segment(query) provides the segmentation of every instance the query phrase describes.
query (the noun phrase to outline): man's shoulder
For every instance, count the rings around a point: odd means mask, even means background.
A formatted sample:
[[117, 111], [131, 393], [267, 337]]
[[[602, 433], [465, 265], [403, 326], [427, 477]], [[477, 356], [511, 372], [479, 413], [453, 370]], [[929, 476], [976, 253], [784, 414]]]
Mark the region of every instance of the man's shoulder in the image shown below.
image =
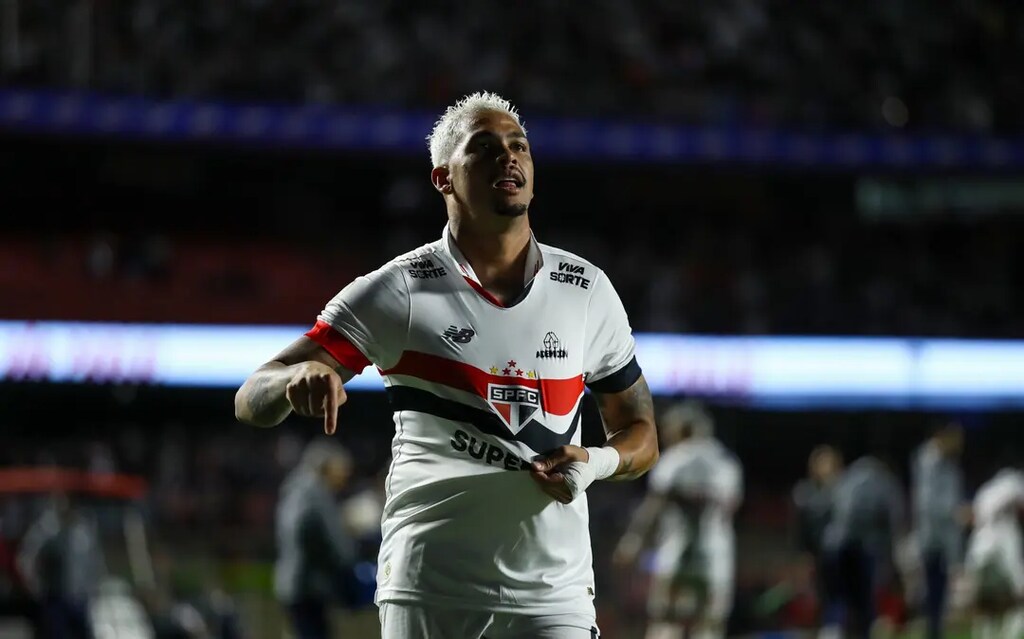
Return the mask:
[[[592, 262], [569, 251], [548, 245], [540, 244], [544, 262], [545, 279], [550, 279], [555, 282], [570, 285], [585, 294], [589, 300], [594, 291], [598, 289], [602, 291], [601, 295], [605, 295], [614, 290], [603, 270]], [[599, 286], [595, 283], [606, 280]]]
[[407, 273], [412, 273], [413, 278], [421, 272], [433, 271], [441, 274], [447, 267], [440, 258], [441, 246], [441, 241], [435, 241], [399, 255], [393, 258], [365, 276], [371, 279], [388, 279], [395, 281], [401, 278]]
[[603, 273], [602, 269], [591, 261], [567, 250], [542, 243], [538, 243], [546, 265], [549, 265], [552, 270], [559, 270], [560, 264], [568, 264], [582, 267], [595, 274], [599, 273]]
[[735, 472], [742, 472], [742, 463], [738, 455], [719, 441], [716, 440], [717, 446], [716, 454], [723, 466]]
[[1024, 488], [1024, 474], [1019, 471], [1011, 469], [1004, 469], [995, 476], [983, 484], [978, 491], [979, 493], [988, 488], [1001, 488], [1005, 490], [1019, 490]]
[[813, 483], [808, 478], [803, 478], [796, 483], [792, 491], [791, 495], [794, 502], [798, 507], [806, 507], [814, 497], [817, 491]]
[[937, 448], [929, 441], [927, 441], [915, 448], [912, 454], [914, 460], [919, 464], [934, 464], [941, 460]]
[[442, 240], [436, 240], [399, 255], [390, 260], [385, 266], [394, 266], [399, 268], [403, 268], [407, 267], [409, 263], [421, 260], [434, 258], [438, 257], [442, 250]]

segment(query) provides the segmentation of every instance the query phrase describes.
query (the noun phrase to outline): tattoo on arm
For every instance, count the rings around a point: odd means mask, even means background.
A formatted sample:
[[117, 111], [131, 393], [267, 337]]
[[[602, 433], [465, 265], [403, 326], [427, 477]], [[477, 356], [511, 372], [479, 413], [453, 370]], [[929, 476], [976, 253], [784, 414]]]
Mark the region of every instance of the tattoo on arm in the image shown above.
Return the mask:
[[241, 387], [235, 397], [236, 415], [241, 421], [255, 425], [267, 427], [275, 425], [283, 421], [292, 409], [283, 391], [280, 374], [284, 366], [278, 362], [271, 362], [257, 370]]
[[334, 368], [344, 382], [348, 382], [354, 376], [353, 372], [344, 368], [320, 345], [308, 337], [302, 336], [279, 353], [271, 360], [259, 368], [249, 377], [236, 394], [235, 399], [235, 415], [240, 421], [260, 426], [272, 426], [278, 424], [286, 418], [291, 411], [291, 406], [286, 395], [286, 386], [293, 372], [288, 369], [293, 366], [314, 362]]
[[620, 466], [613, 479], [634, 479], [644, 474], [650, 465], [646, 460], [636, 458], [650, 454], [643, 444], [625, 444], [643, 435], [636, 434], [634, 429], [645, 429], [653, 426], [654, 405], [648, 384], [642, 376], [630, 388], [620, 393], [595, 394], [609, 439], [609, 443], [623, 442], [625, 448], [617, 446], [620, 453]]
[[[654, 412], [653, 400], [648, 384], [642, 376], [634, 385], [621, 393], [607, 394], [595, 393], [598, 405], [605, 422], [606, 430], [609, 426], [609, 422], [621, 425], [620, 428], [627, 427], [636, 419], [642, 417], [653, 416]], [[616, 431], [610, 431], [608, 435], [614, 435]]]
[[632, 470], [633, 464], [633, 460], [631, 456], [626, 456], [621, 458], [620, 467], [616, 474], [625, 477], [632, 477], [633, 473]]
[[247, 398], [249, 409], [253, 415], [258, 415], [265, 409], [270, 393], [270, 380], [265, 376], [261, 376], [255, 379]]
[[[619, 405], [616, 407], [619, 412], [631, 415], [640, 415], [653, 414], [654, 411], [653, 400], [649, 387], [645, 379], [641, 377], [631, 387], [615, 397], [619, 400]], [[603, 405], [607, 405], [608, 396], [598, 395], [603, 401]]]

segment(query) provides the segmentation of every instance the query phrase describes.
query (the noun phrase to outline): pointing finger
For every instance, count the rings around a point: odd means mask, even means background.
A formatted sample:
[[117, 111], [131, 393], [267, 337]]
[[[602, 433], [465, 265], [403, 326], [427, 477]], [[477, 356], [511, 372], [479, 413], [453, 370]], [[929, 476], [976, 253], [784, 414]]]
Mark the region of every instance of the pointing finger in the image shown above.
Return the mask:
[[337, 416], [339, 405], [339, 394], [336, 381], [332, 378], [329, 383], [329, 387], [326, 392], [323, 400], [324, 420], [324, 430], [327, 435], [333, 435], [337, 427]]

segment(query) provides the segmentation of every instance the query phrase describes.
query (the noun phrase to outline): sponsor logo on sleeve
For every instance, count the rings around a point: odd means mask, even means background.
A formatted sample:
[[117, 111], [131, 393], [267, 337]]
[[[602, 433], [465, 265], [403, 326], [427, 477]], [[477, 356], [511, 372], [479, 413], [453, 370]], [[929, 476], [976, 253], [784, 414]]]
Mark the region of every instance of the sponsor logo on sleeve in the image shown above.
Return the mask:
[[558, 271], [552, 271], [549, 276], [552, 281], [580, 287], [583, 289], [588, 289], [590, 284], [590, 279], [584, 278], [585, 270], [584, 266], [565, 262], [559, 262]]
[[426, 259], [416, 260], [411, 262], [407, 271], [412, 278], [417, 279], [434, 279], [446, 276], [447, 272], [444, 267], [436, 266], [433, 259]]

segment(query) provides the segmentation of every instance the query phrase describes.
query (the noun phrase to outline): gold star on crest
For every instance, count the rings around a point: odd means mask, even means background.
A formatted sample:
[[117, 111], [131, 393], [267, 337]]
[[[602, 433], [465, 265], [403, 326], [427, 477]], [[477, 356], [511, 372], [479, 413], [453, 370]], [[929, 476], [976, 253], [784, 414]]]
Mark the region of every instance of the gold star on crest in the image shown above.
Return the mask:
[[531, 379], [533, 379], [537, 377], [537, 375], [535, 371], [531, 370], [527, 372], [527, 377]]
[[491, 374], [497, 374], [499, 371], [500, 370], [496, 367], [493, 366], [489, 369]]

